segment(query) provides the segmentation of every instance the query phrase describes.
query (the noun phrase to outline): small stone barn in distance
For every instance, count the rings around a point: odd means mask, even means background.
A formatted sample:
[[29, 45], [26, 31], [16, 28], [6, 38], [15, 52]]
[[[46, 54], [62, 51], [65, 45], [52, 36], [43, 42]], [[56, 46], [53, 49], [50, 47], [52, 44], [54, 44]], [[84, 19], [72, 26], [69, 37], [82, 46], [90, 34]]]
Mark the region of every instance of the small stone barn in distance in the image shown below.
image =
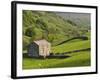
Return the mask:
[[45, 57], [50, 55], [50, 50], [51, 44], [47, 41], [45, 39], [41, 40], [33, 41], [29, 46], [28, 51], [28, 55], [31, 57], [36, 57], [43, 56], [45, 59]]

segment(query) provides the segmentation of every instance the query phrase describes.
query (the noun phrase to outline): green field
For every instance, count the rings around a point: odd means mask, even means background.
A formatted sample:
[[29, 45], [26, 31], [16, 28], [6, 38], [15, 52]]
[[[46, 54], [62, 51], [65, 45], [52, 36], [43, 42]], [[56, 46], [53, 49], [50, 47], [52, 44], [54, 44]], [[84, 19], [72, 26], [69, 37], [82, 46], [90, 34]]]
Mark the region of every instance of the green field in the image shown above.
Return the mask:
[[75, 50], [83, 49], [90, 48], [90, 40], [84, 40], [82, 41], [70, 42], [66, 43], [56, 46], [52, 47], [52, 51], [50, 52], [55, 53], [61, 53]]
[[90, 66], [90, 51], [86, 51], [82, 52], [78, 52], [69, 54], [68, 55], [72, 56], [64, 59], [37, 59], [25, 57], [23, 60], [23, 69], [29, 69], [44, 68], [50, 68], [65, 67], [71, 67], [86, 66]]
[[[90, 58], [90, 50], [87, 51], [83, 51], [70, 53], [66, 54], [68, 57], [69, 55], [69, 57], [62, 59], [56, 58], [52, 58], [48, 59], [50, 58], [43, 59], [37, 58], [38, 59], [28, 57], [27, 54], [28, 53], [24, 54], [23, 63], [23, 69], [33, 69], [48, 68], [52, 68], [67, 67], [71, 67], [86, 66], [90, 66], [90, 61], [91, 63]], [[70, 41], [57, 46], [53, 46], [51, 52], [57, 54], [55, 53], [59, 53], [61, 54], [65, 52], [76, 50], [90, 48], [90, 40], [82, 40], [84, 41], [80, 40], [76, 41], [78, 40], [74, 41], [71, 41], [70, 43]]]

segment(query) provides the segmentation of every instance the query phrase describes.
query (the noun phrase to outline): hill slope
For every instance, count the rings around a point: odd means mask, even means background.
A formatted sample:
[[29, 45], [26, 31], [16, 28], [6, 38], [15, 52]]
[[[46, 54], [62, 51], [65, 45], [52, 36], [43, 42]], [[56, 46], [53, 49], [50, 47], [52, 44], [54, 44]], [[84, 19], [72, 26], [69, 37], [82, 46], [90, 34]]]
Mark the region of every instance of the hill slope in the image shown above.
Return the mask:
[[77, 25], [78, 28], [81, 28], [89, 30], [90, 28], [90, 14], [88, 13], [74, 13], [70, 12], [64, 13], [60, 12], [55, 14], [57, 14], [57, 15], [62, 17], [70, 22], [72, 22], [76, 25]]
[[73, 37], [81, 36], [84, 33], [78, 29], [79, 28], [74, 26], [76, 25], [74, 25], [63, 18], [55, 13], [56, 12], [49, 12], [39, 11], [23, 10], [23, 42], [24, 48], [22, 49], [26, 50], [28, 45], [31, 41], [42, 39], [45, 39], [52, 43], [52, 45], [55, 45], [60, 43], [65, 40], [69, 39]]

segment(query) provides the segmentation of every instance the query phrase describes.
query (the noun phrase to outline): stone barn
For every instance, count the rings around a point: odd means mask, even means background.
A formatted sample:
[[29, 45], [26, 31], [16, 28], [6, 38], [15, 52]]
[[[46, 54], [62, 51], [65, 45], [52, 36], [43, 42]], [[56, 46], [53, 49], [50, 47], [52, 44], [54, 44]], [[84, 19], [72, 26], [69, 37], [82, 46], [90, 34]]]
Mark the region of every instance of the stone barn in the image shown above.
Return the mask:
[[50, 55], [50, 50], [51, 44], [47, 41], [43, 39], [44, 40], [40, 40], [34, 41], [29, 45], [28, 51], [28, 55], [32, 57], [36, 57], [43, 56], [45, 59], [45, 57]]

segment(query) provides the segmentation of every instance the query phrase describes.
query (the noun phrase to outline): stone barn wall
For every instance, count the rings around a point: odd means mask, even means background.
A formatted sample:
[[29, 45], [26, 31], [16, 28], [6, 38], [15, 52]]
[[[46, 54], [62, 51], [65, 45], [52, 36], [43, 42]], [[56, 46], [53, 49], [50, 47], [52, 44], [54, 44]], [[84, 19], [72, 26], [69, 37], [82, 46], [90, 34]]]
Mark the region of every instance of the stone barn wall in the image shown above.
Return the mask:
[[39, 55], [39, 48], [37, 44], [33, 42], [33, 44], [32, 42], [29, 46], [28, 53], [28, 55], [34, 57], [38, 57]]

